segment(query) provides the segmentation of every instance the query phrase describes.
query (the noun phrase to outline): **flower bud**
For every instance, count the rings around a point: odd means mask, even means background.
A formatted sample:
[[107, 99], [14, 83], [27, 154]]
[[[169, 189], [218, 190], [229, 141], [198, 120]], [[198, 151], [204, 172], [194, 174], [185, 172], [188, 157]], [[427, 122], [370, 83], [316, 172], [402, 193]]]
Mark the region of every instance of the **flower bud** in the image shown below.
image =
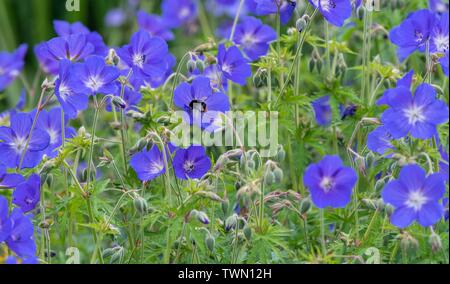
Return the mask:
[[271, 171], [266, 171], [265, 175], [264, 176], [264, 181], [265, 185], [270, 185], [274, 184], [276, 179], [275, 174]]
[[300, 205], [300, 213], [302, 214], [306, 214], [308, 212], [311, 207], [311, 205], [312, 205], [310, 200], [308, 199], [310, 198], [303, 198], [305, 199], [301, 200]]
[[196, 63], [196, 67], [198, 71], [199, 69], [199, 72], [203, 73], [203, 72], [205, 68], [205, 64], [202, 60], [198, 60]]
[[275, 179], [275, 183], [281, 183], [284, 177], [284, 173], [283, 172], [280, 168], [276, 168], [276, 170], [275, 168], [273, 172]]
[[191, 217], [194, 217], [199, 221], [204, 224], [209, 224], [209, 219], [205, 212], [202, 211], [192, 210], [190, 214]]
[[53, 181], [54, 179], [52, 174], [48, 174], [45, 180], [45, 181], [49, 188], [51, 188], [53, 183]]
[[116, 107], [123, 109], [124, 109], [127, 107], [127, 103], [124, 100], [124, 99], [119, 96], [112, 96], [114, 97], [110, 100], [112, 100], [112, 104]]
[[196, 68], [196, 62], [192, 59], [190, 59], [187, 63], [187, 68], [190, 73], [194, 72], [194, 71]]
[[435, 253], [441, 249], [442, 247], [442, 241], [439, 235], [438, 235], [433, 231], [429, 239], [429, 242], [431, 246], [434, 253]]
[[208, 233], [205, 239], [205, 243], [207, 248], [212, 252], [214, 251], [215, 245], [215, 241], [214, 237], [209, 234]]
[[252, 231], [250, 227], [251, 226], [245, 225], [244, 229], [243, 230], [245, 238], [249, 241], [251, 240], [252, 235]]
[[238, 216], [237, 214], [233, 214], [233, 215], [227, 218], [225, 222], [225, 229], [227, 232], [236, 227], [237, 222], [238, 220]]
[[410, 235], [405, 233], [405, 234], [402, 235], [402, 240], [401, 238], [400, 244], [402, 251], [408, 254], [412, 254], [416, 252], [419, 247], [419, 243], [415, 238]]
[[136, 211], [142, 215], [147, 213], [148, 211], [148, 205], [147, 201], [143, 198], [139, 196], [134, 199], [133, 203], [136, 210]]
[[303, 32], [307, 25], [307, 22], [306, 21], [303, 17], [297, 20], [295, 26], [296, 24], [296, 28], [299, 33]]
[[221, 208], [224, 215], [226, 215], [228, 213], [229, 207], [229, 201], [230, 200], [226, 199], [222, 201], [221, 204]]
[[277, 161], [281, 163], [282, 162], [285, 160], [286, 154], [285, 150], [284, 150], [283, 146], [280, 146], [277, 154]]

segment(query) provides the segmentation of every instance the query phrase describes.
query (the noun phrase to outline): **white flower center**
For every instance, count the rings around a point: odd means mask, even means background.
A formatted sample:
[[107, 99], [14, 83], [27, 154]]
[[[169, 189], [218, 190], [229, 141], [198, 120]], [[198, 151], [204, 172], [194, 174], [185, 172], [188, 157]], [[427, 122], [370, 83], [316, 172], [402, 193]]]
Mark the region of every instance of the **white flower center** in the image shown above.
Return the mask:
[[182, 8], [179, 12], [179, 14], [178, 14], [181, 19], [183, 19], [189, 16], [190, 15], [190, 11], [189, 8], [186, 7]]
[[449, 50], [449, 35], [447, 34], [448, 35], [438, 34], [434, 39], [434, 43], [436, 47], [438, 52], [440, 52], [444, 53]]
[[231, 73], [232, 69], [232, 68], [231, 66], [227, 64], [223, 64], [222, 67], [222, 71], [226, 73]]
[[64, 102], [67, 98], [70, 92], [69, 88], [63, 84], [60, 84], [59, 89], [60, 96]]
[[143, 65], [145, 61], [145, 55], [138, 53], [133, 55], [133, 64], [139, 67], [139, 68], [143, 68]]
[[412, 125], [414, 125], [419, 122], [423, 122], [425, 120], [425, 116], [423, 114], [422, 107], [420, 107], [413, 105], [408, 109], [404, 110], [404, 113], [408, 120], [408, 123]]
[[99, 90], [103, 85], [104, 84], [98, 76], [93, 76], [95, 77], [89, 77], [88, 81], [84, 84], [90, 89], [95, 92]]
[[419, 190], [418, 190], [410, 193], [408, 199], [405, 203], [405, 205], [409, 207], [414, 209], [415, 211], [419, 211], [426, 202], [427, 202], [428, 198]]
[[162, 162], [160, 161], [156, 162], [151, 162], [148, 169], [149, 173], [153, 174], [157, 174], [161, 172], [164, 168], [164, 166]]
[[331, 10], [332, 9], [336, 8], [336, 4], [335, 4], [334, 0], [321, 0], [320, 3], [322, 10], [326, 11], [327, 12]]
[[256, 39], [253, 34], [247, 33], [249, 34], [245, 34], [242, 38], [242, 45], [247, 48], [249, 48], [253, 46], [256, 42]]
[[27, 138], [25, 137], [16, 137], [16, 139], [10, 144], [12, 147], [16, 152], [21, 154], [23, 151], [26, 145]]
[[333, 187], [333, 180], [329, 177], [324, 177], [321, 182], [320, 185], [320, 186], [325, 192], [329, 192]]
[[47, 134], [49, 135], [50, 139], [50, 144], [54, 144], [58, 142], [58, 136], [59, 138], [57, 131], [54, 131], [56, 130], [49, 128], [51, 129], [47, 129]]

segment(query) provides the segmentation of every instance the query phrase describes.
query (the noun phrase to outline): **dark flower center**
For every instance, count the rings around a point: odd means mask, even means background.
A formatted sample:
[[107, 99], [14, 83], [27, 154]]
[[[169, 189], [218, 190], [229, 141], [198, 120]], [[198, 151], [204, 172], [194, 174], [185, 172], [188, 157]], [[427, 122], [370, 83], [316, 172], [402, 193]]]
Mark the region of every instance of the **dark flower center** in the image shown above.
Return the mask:
[[185, 172], [190, 173], [194, 170], [195, 166], [193, 162], [191, 161], [186, 161], [183, 166], [183, 170], [184, 168]]
[[189, 106], [191, 110], [195, 110], [199, 111], [203, 113], [203, 112], [207, 112], [207, 107], [206, 103], [198, 100], [192, 100], [189, 105]]

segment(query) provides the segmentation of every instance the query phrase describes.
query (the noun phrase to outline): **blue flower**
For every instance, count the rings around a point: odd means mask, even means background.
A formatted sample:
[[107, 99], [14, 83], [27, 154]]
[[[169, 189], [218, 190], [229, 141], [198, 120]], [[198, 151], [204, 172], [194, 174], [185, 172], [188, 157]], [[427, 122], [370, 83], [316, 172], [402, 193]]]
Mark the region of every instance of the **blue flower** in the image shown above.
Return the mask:
[[368, 149], [379, 154], [383, 155], [394, 148], [391, 142], [392, 141], [392, 137], [391, 136], [384, 126], [379, 126], [373, 131], [368, 135], [367, 145]]
[[22, 259], [17, 259], [19, 258], [12, 256], [10, 256], [6, 259], [5, 264], [11, 265], [24, 264], [26, 265], [37, 264], [39, 263], [37, 258], [35, 257], [29, 257]]
[[434, 27], [432, 31], [430, 43], [431, 43], [430, 49], [432, 52], [445, 53], [449, 51], [449, 13], [447, 12], [443, 14], [442, 14], [438, 20], [437, 19], [436, 24]]
[[92, 32], [80, 22], [70, 23], [64, 21], [56, 20], [52, 23], [54, 24], [54, 28], [56, 32], [59, 37], [66, 37], [72, 35], [85, 35], [88, 42], [94, 46], [94, 50], [93, 54], [101, 56], [106, 56], [108, 52], [108, 48], [105, 44], [102, 37], [96, 32]]
[[235, 46], [231, 46], [227, 50], [223, 44], [220, 44], [218, 49], [218, 53], [217, 57], [218, 61], [218, 66], [221, 71], [224, 78], [221, 79], [226, 79], [230, 80], [240, 85], [245, 85], [247, 78], [251, 77], [252, 73], [251, 68], [247, 60], [243, 56], [240, 50]]
[[145, 81], [150, 81], [155, 78], [159, 78], [167, 73], [169, 56], [167, 43], [162, 39], [158, 37], [151, 37], [148, 32], [141, 30], [132, 35], [131, 43], [122, 47], [117, 50], [117, 53], [120, 58], [122, 63], [127, 67], [132, 69], [132, 75], [130, 80], [135, 82], [133, 84], [137, 90], [140, 89], [136, 87], [144, 85]]
[[314, 8], [318, 8], [321, 13], [329, 23], [339, 27], [343, 26], [346, 19], [350, 18], [352, 13], [352, 5], [350, 0], [308, 0]]
[[305, 185], [310, 190], [312, 202], [319, 208], [324, 208], [328, 207], [337, 208], [343, 208], [350, 202], [353, 189], [357, 180], [357, 174], [352, 168], [344, 166], [342, 160], [337, 156], [325, 156], [319, 163], [309, 165], [305, 172], [303, 180]]
[[398, 139], [407, 136], [409, 132], [413, 138], [428, 139], [435, 135], [437, 125], [444, 123], [448, 120], [448, 107], [443, 101], [436, 99], [436, 92], [434, 88], [427, 84], [422, 84], [416, 89], [414, 97], [409, 89], [404, 87], [399, 87], [395, 89], [395, 96], [389, 97], [388, 104], [390, 108], [383, 113], [381, 119], [387, 130], [391, 134], [394, 139]]
[[435, 12], [440, 13], [444, 13], [449, 11], [449, 4], [447, 3], [443, 3], [442, 0], [429, 0], [429, 5], [430, 9], [434, 11]]
[[269, 48], [270, 42], [276, 40], [277, 36], [275, 31], [269, 26], [262, 23], [262, 21], [253, 17], [244, 17], [240, 23], [236, 28], [235, 34], [233, 39], [236, 44], [240, 45], [247, 56], [253, 61], [257, 60], [262, 56], [266, 55]]
[[449, 179], [449, 159], [448, 152], [444, 150], [443, 146], [441, 145], [439, 148], [440, 156], [441, 154], [441, 159], [439, 163], [439, 171], [443, 176], [448, 183]]
[[112, 66], [106, 65], [105, 60], [99, 56], [91, 56], [86, 59], [84, 63], [78, 63], [73, 66], [73, 73], [75, 78], [72, 81], [71, 89], [78, 94], [96, 95], [97, 94], [114, 94], [117, 90], [117, 86], [114, 81], [121, 75], [118, 69]]
[[0, 244], [8, 238], [10, 234], [12, 229], [12, 225], [11, 221], [9, 217], [8, 200], [2, 196], [0, 196]]
[[0, 190], [2, 189], [15, 188], [16, 186], [24, 181], [24, 179], [20, 174], [8, 173], [6, 168], [4, 165], [0, 163]]
[[161, 5], [162, 16], [167, 25], [172, 28], [177, 28], [190, 23], [196, 18], [198, 13], [197, 8], [195, 1], [191, 0], [164, 0]]
[[74, 86], [76, 83], [76, 77], [73, 71], [73, 64], [68, 60], [60, 60], [59, 74], [58, 78], [55, 83], [55, 95], [68, 118], [72, 119], [76, 118], [79, 112], [87, 109], [89, 100], [89, 95], [86, 93], [78, 93], [74, 90]]
[[143, 11], [139, 11], [137, 14], [137, 21], [139, 28], [143, 30], [148, 32], [151, 36], [155, 36], [160, 37], [165, 40], [169, 41], [174, 39], [174, 34], [170, 30], [165, 21], [160, 17], [156, 15], [150, 15]]
[[158, 147], [155, 145], [149, 150], [151, 151], [144, 150], [133, 155], [131, 159], [130, 164], [137, 174], [139, 179], [142, 181], [147, 181], [152, 180], [165, 173], [164, 159], [162, 154]]
[[220, 113], [224, 113], [230, 110], [229, 97], [222, 93], [213, 93], [209, 79], [204, 77], [198, 77], [193, 80], [191, 85], [187, 83], [183, 82], [175, 89], [174, 96], [174, 104], [185, 111], [189, 116], [189, 118], [184, 118], [192, 123], [202, 128], [208, 128], [217, 116]]
[[31, 216], [25, 216], [20, 208], [15, 208], [10, 215], [10, 219], [12, 224], [12, 228], [8, 238], [6, 239], [6, 243], [9, 248], [21, 258], [35, 257], [36, 253], [36, 246], [35, 241], [33, 237], [34, 233], [34, 229], [33, 225], [31, 221]]
[[330, 96], [324, 96], [312, 102], [312, 104], [315, 114], [316, 122], [321, 126], [327, 126], [331, 124], [332, 120], [332, 111], [330, 103]]
[[105, 20], [104, 21], [106, 26], [111, 27], [119, 27], [123, 25], [127, 19], [127, 15], [125, 11], [123, 9], [119, 8], [117, 8], [109, 10], [105, 16]]
[[449, 74], [449, 53], [448, 51], [444, 54], [446, 55], [439, 60], [439, 61], [441, 65], [442, 69], [444, 73], [448, 78]]
[[[50, 138], [49, 144], [45, 151], [45, 155], [51, 158], [57, 157], [59, 147], [62, 145], [62, 117], [61, 108], [57, 107], [59, 108], [54, 108], [49, 111], [43, 110], [39, 115], [37, 124], [37, 128], [47, 133]], [[71, 127], [67, 127], [68, 121], [67, 115], [64, 120], [65, 124], [64, 134], [66, 139], [75, 136], [75, 130]]]
[[404, 77], [398, 81], [397, 80], [396, 88], [391, 88], [386, 90], [381, 98], [377, 101], [377, 105], [387, 105], [390, 99], [391, 98], [395, 97], [397, 93], [399, 92], [395, 89], [399, 87], [404, 87], [408, 89], [410, 89], [412, 84], [413, 74], [414, 76], [414, 70], [410, 70]]
[[409, 55], [418, 50], [423, 53], [426, 49], [426, 44], [429, 40], [436, 21], [436, 15], [428, 10], [419, 10], [409, 15], [407, 19], [403, 21], [400, 25], [392, 29], [390, 33], [390, 39], [394, 44], [398, 46], [397, 54], [400, 60], [406, 59]]
[[411, 165], [403, 167], [400, 173], [399, 178], [388, 183], [383, 190], [382, 195], [384, 202], [390, 204], [396, 208], [391, 217], [391, 223], [400, 228], [406, 228], [415, 220], [424, 227], [428, 227], [439, 221], [443, 216], [444, 211], [441, 203], [439, 202], [443, 197], [445, 193], [445, 183], [441, 174], [433, 174], [426, 177], [425, 171], [417, 165]]
[[192, 179], [200, 179], [208, 172], [211, 167], [211, 161], [207, 155], [204, 147], [200, 146], [192, 146], [187, 149], [179, 149], [177, 150], [173, 159], [173, 165], [175, 174], [177, 178], [185, 180]]
[[29, 212], [35, 209], [36, 205], [40, 202], [40, 192], [41, 180], [39, 176], [40, 175], [32, 174], [27, 181], [18, 185], [13, 194], [13, 203], [19, 207], [25, 213]]
[[14, 52], [10, 53], [4, 52], [0, 52], [0, 92], [3, 92], [20, 74], [24, 66], [24, 58], [26, 54], [28, 46], [24, 44], [18, 47]]
[[296, 6], [296, 2], [292, 0], [253, 0], [256, 4], [256, 14], [260, 16], [264, 15], [275, 14], [278, 12], [278, 8], [279, 6], [280, 17], [281, 23], [284, 25], [288, 23], [292, 16], [294, 12]]
[[44, 71], [44, 72], [56, 75], [59, 71], [59, 62], [64, 59], [66, 59], [73, 62], [82, 60], [95, 52], [95, 48], [88, 40], [87, 36], [82, 34], [74, 34], [64, 37], [56, 37], [47, 42], [45, 42], [35, 46], [34, 50], [41, 67]]
[[[24, 113], [18, 113], [11, 117], [11, 127], [0, 127], [0, 153], [2, 153], [2, 160], [5, 165], [10, 168], [17, 167], [19, 166], [22, 154], [25, 149], [28, 138], [31, 130], [33, 118], [30, 114]], [[38, 165], [43, 157], [44, 151], [48, 146], [50, 141], [50, 138], [46, 132], [38, 129], [34, 129], [32, 136], [29, 140], [28, 148], [23, 161], [22, 168], [32, 168]]]

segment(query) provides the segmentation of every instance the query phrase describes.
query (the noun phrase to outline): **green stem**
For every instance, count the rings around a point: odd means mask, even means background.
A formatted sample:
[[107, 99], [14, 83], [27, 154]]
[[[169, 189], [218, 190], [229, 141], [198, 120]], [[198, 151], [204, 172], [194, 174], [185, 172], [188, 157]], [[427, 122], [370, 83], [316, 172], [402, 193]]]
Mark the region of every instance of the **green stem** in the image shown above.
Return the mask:
[[243, 5], [245, 1], [246, 0], [240, 0], [240, 1], [236, 15], [234, 19], [233, 25], [231, 31], [231, 33], [229, 39], [230, 42], [233, 42], [235, 32], [237, 24], [238, 24], [239, 19], [242, 9]]
[[324, 209], [320, 209], [320, 222], [321, 234], [321, 238], [322, 252], [324, 258], [327, 254], [327, 251], [325, 237], [325, 230], [324, 213]]
[[96, 129], [98, 120], [99, 110], [99, 106], [96, 98], [94, 94], [95, 109], [93, 122], [92, 126], [91, 141], [89, 149], [87, 165], [87, 189], [89, 192], [89, 187], [91, 179], [91, 172], [93, 156], [94, 147], [95, 141]]

